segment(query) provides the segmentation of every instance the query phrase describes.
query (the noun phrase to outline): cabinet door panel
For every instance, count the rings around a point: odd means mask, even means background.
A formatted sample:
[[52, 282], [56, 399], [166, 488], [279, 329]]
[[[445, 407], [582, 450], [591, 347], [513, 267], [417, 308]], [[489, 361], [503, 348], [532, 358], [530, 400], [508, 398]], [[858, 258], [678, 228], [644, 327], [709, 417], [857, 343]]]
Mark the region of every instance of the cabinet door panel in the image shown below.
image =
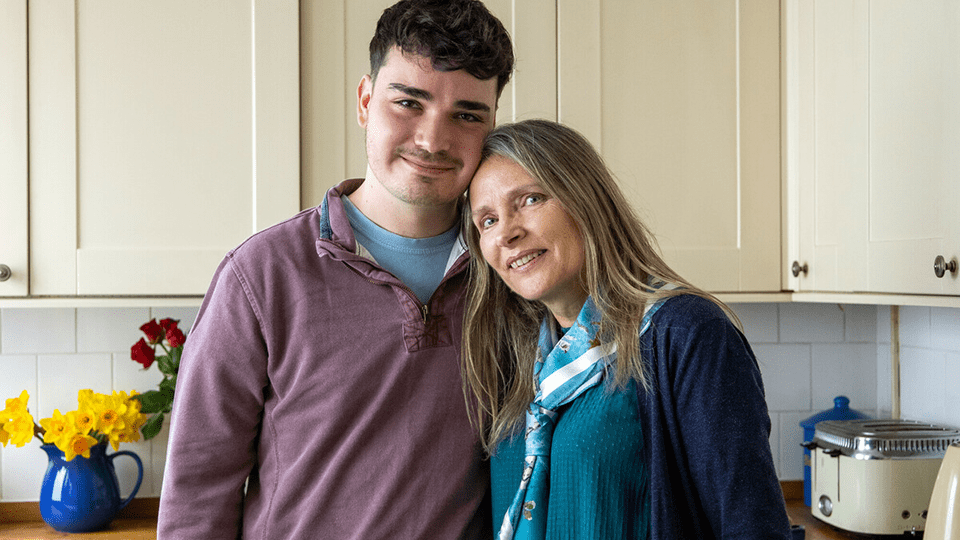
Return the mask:
[[956, 36], [960, 23], [960, 6], [951, 1], [906, 2], [875, 1], [870, 3], [870, 146], [869, 227], [868, 234], [870, 281], [868, 286], [871, 291], [927, 294], [960, 293], [960, 281], [955, 277], [936, 278], [933, 271], [934, 258], [940, 253], [947, 258], [960, 258], [960, 237], [950, 236], [960, 208], [956, 187], [960, 165], [960, 117], [956, 103], [960, 96], [960, 50]]
[[790, 36], [789, 48], [796, 48], [795, 65], [786, 67], [788, 111], [796, 111], [788, 115], [787, 138], [797, 138], [787, 156], [787, 184], [798, 183], [792, 194], [799, 200], [796, 208], [799, 231], [793, 241], [798, 243], [799, 251], [793, 255], [799, 263], [807, 265], [808, 271], [792, 284], [801, 291], [860, 291], [867, 279], [862, 263], [866, 258], [866, 199], [860, 195], [867, 187], [869, 176], [869, 120], [868, 57], [869, 53], [868, 4], [861, 0], [830, 0], [822, 2], [792, 2], [786, 31]]
[[683, 275], [704, 288], [720, 292], [780, 290], [779, 15], [777, 3], [749, 1], [701, 2], [636, 2], [560, 0], [559, 9], [560, 120], [582, 131], [601, 151], [636, 209], [654, 232], [669, 263]]
[[[31, 2], [31, 106], [50, 99], [55, 105], [31, 120], [31, 137], [38, 143], [31, 154], [33, 207], [34, 294], [124, 295], [203, 294], [220, 258], [249, 235], [292, 215], [298, 208], [299, 173], [297, 1], [214, 4], [181, 0], [144, 3], [112, 1], [68, 3], [48, 1]], [[61, 41], [65, 48], [48, 46]]]
[[0, 0], [0, 88], [0, 263], [10, 269], [11, 275], [6, 281], [0, 281], [0, 296], [25, 296], [28, 292], [28, 269], [27, 128], [27, 0]]

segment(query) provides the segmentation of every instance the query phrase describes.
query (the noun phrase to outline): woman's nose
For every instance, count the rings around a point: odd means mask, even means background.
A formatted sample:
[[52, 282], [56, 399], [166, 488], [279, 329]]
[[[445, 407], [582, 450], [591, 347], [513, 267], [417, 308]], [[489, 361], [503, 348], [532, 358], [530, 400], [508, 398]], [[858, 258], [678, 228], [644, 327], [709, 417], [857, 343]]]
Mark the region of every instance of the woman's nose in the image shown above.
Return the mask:
[[523, 228], [519, 220], [512, 218], [501, 219], [500, 225], [500, 229], [498, 232], [498, 242], [501, 246], [508, 247], [513, 244], [523, 236], [524, 232]]

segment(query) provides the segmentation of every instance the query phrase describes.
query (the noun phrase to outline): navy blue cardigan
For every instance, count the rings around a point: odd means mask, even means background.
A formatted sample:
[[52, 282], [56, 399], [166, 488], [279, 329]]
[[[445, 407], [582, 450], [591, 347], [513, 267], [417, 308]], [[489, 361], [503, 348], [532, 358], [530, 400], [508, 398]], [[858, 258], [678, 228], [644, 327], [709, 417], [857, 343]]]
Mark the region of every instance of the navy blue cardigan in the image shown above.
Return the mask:
[[651, 497], [651, 539], [710, 538], [790, 539], [789, 521], [769, 446], [770, 423], [759, 366], [746, 339], [715, 304], [690, 294], [669, 300], [654, 316], [652, 328], [642, 336], [641, 345], [653, 391], [639, 393]]

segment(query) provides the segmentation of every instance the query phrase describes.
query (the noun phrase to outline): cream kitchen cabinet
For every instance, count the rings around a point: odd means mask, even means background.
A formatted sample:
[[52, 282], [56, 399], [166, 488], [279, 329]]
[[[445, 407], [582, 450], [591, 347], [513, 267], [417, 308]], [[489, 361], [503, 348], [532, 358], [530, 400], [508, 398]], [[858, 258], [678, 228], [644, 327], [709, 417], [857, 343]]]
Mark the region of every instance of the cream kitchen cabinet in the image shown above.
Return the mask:
[[[297, 0], [212, 3], [181, 0], [147, 2], [31, 0], [25, 29], [29, 54], [16, 53], [27, 60], [29, 131], [21, 127], [22, 106], [14, 105], [18, 125], [9, 127], [19, 146], [4, 145], [2, 190], [16, 194], [14, 231], [25, 233], [21, 191], [29, 185], [29, 268], [21, 263], [22, 247], [15, 253], [17, 279], [0, 283], [0, 296], [150, 296], [203, 294], [220, 259], [248, 235], [296, 213], [299, 201], [299, 81], [298, 4]], [[28, 179], [19, 161], [24, 141], [29, 146]], [[20, 96], [23, 73], [11, 88], [3, 87], [4, 95]], [[4, 10], [21, 9], [27, 2], [3, 0]], [[18, 36], [24, 33], [23, 23], [14, 23]], [[4, 58], [4, 74], [12, 69]]]
[[[788, 0], [784, 12], [785, 177], [792, 218], [785, 262], [807, 266], [807, 274], [785, 276], [786, 289], [813, 291], [923, 295], [960, 295], [958, 272], [951, 262], [960, 259], [960, 151], [960, 38], [960, 5], [951, 0], [906, 1], [902, 0]], [[943, 257], [943, 277], [937, 277], [934, 268], [938, 255]]]
[[27, 222], [28, 218], [27, 175], [28, 156], [27, 147], [27, 0], [0, 0], [0, 295], [23, 296], [28, 293], [28, 239]]
[[[357, 123], [357, 87], [363, 75], [369, 73], [369, 43], [381, 12], [396, 0], [357, 1], [345, 0], [320, 0], [302, 3], [301, 10], [303, 99], [303, 159], [302, 208], [319, 205], [327, 189], [345, 179], [363, 177], [366, 167], [364, 132]], [[516, 62], [513, 76], [498, 102], [497, 121], [502, 123], [531, 117], [557, 119], [557, 92], [556, 5], [554, 0], [487, 0], [483, 3], [501, 20], [512, 37]]]
[[780, 292], [781, 244], [779, 38], [780, 13], [778, 3], [765, 0], [683, 1], [559, 0], [559, 120], [582, 131], [600, 150], [642, 218], [656, 235], [667, 262], [691, 281], [713, 292]]

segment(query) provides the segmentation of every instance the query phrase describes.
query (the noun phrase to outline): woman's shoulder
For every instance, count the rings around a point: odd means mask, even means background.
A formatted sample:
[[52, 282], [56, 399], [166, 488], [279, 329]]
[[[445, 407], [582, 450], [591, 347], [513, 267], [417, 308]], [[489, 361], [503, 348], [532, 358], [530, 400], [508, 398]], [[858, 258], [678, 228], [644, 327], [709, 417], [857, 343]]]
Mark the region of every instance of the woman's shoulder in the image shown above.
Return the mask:
[[685, 324], [694, 325], [700, 323], [722, 321], [729, 322], [729, 318], [719, 304], [711, 300], [695, 294], [684, 293], [675, 296], [667, 297], [659, 307], [652, 317], [652, 322], [663, 324], [668, 323], [672, 325]]

